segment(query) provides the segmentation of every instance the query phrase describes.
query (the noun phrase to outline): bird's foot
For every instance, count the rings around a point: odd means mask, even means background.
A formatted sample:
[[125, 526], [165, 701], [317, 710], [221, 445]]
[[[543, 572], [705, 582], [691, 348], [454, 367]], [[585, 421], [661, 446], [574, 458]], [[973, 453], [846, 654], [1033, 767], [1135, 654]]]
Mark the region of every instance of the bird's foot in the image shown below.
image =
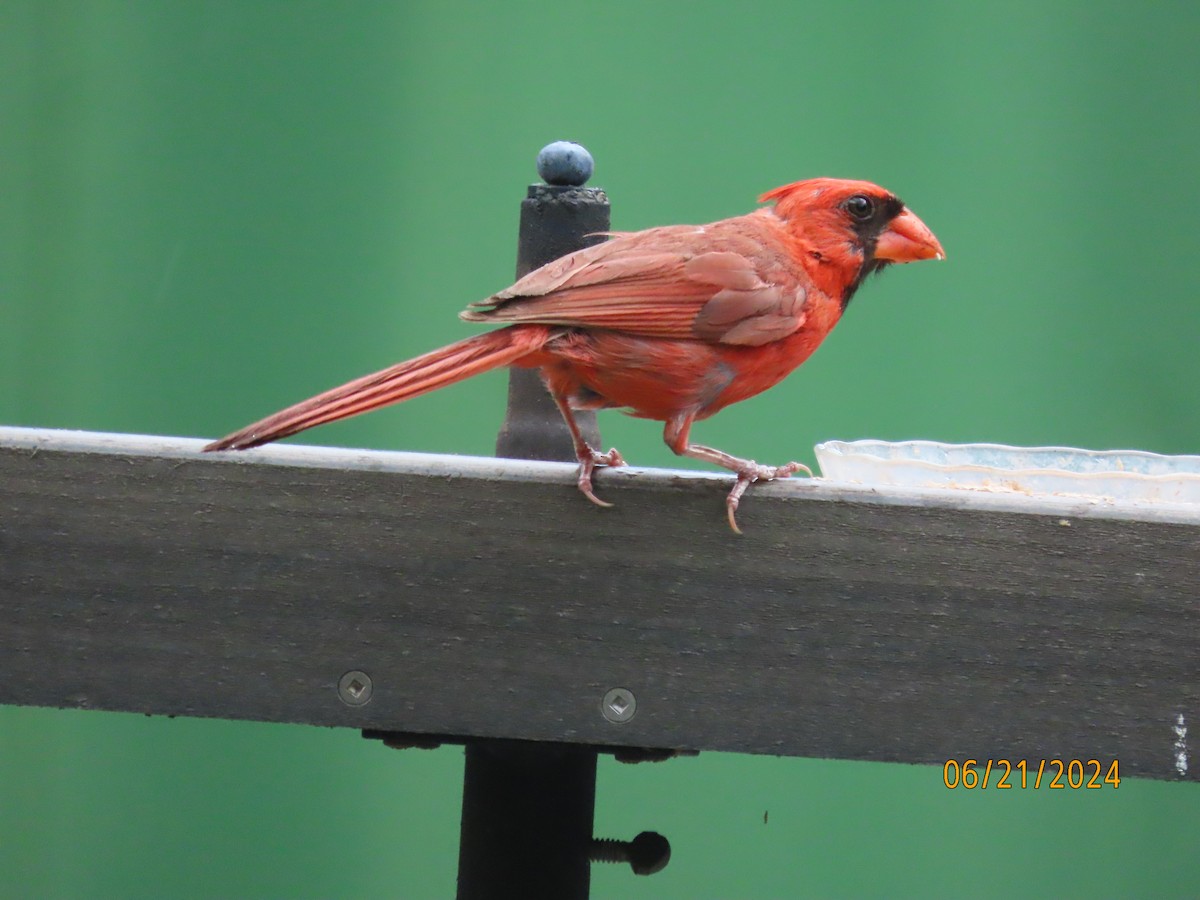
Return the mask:
[[736, 521], [736, 512], [741, 498], [750, 485], [758, 481], [767, 481], [788, 477], [799, 470], [811, 477], [813, 473], [806, 465], [794, 461], [780, 466], [764, 466], [750, 460], [736, 470], [737, 479], [726, 500], [728, 521], [731, 528], [737, 535], [742, 533]]
[[593, 472], [597, 466], [610, 467], [618, 467], [626, 464], [622, 456], [616, 448], [612, 448], [606, 453], [600, 453], [585, 445], [577, 451], [580, 467], [577, 483], [579, 489], [590, 501], [601, 507], [610, 507], [614, 505], [597, 497], [593, 489], [592, 478]]

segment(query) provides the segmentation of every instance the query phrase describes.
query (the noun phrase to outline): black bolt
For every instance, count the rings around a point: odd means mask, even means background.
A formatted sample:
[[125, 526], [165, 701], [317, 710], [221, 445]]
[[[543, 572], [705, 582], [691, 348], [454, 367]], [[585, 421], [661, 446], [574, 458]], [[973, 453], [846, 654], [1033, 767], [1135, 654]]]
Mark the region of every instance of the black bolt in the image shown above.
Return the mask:
[[651, 875], [665, 868], [670, 859], [670, 844], [665, 837], [655, 832], [642, 832], [629, 842], [612, 839], [593, 839], [589, 858], [594, 862], [628, 862], [636, 875]]

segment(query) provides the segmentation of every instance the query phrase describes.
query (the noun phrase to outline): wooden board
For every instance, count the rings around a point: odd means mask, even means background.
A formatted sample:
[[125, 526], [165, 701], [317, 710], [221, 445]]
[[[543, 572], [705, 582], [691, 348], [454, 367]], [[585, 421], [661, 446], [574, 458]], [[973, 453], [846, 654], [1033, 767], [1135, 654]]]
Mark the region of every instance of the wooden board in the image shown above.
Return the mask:
[[[598, 492], [618, 505], [602, 511], [576, 494], [573, 465], [285, 446], [218, 456], [197, 453], [202, 441], [0, 428], [0, 703], [263, 720], [435, 734], [942, 764], [948, 759], [1118, 759], [1121, 775], [1197, 779], [1200, 766], [1187, 763], [1200, 710], [1200, 515], [1193, 512], [961, 491], [882, 491], [801, 480], [751, 488], [740, 514], [745, 536], [731, 534], [722, 515], [728, 476], [632, 469], [599, 475]], [[351, 670], [370, 676], [370, 702], [353, 707], [339, 698], [338, 681]], [[637, 710], [627, 722], [609, 721], [602, 700], [613, 687], [631, 691]]]

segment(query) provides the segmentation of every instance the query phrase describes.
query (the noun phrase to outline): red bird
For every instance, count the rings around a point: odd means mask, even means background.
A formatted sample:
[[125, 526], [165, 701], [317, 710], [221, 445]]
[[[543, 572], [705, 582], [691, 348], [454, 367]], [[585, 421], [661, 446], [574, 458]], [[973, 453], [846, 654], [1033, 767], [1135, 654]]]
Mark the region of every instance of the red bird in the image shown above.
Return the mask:
[[735, 472], [737, 479], [726, 501], [729, 524], [737, 532], [735, 513], [741, 496], [752, 482], [783, 477], [807, 468], [796, 462], [767, 467], [688, 440], [692, 423], [775, 385], [806, 360], [834, 327], [864, 278], [890, 264], [945, 257], [940, 243], [924, 223], [890, 192], [869, 182], [821, 178], [781, 186], [760, 197], [776, 205], [704, 226], [668, 226], [615, 235], [607, 242], [569, 254], [526, 275], [510, 287], [470, 306], [459, 316], [466, 321], [504, 323], [506, 327], [466, 339], [351, 382], [283, 410], [205, 447], [209, 450], [248, 449], [322, 424], [404, 400], [501, 366], [537, 367], [571, 431], [579, 463], [578, 487], [594, 504], [609, 506], [592, 491], [594, 467], [623, 465], [615, 448], [603, 454], [583, 441], [572, 410], [621, 407], [632, 415], [665, 422], [664, 441], [677, 454], [707, 461]]

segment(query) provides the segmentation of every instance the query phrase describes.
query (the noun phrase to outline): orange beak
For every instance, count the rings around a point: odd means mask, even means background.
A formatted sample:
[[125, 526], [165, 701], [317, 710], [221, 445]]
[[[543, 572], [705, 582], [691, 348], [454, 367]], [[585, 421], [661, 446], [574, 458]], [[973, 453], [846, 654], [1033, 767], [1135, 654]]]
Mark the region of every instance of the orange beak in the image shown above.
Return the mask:
[[897, 263], [904, 263], [927, 259], [945, 259], [945, 253], [939, 241], [929, 228], [913, 213], [905, 208], [880, 235], [875, 246], [874, 259]]

